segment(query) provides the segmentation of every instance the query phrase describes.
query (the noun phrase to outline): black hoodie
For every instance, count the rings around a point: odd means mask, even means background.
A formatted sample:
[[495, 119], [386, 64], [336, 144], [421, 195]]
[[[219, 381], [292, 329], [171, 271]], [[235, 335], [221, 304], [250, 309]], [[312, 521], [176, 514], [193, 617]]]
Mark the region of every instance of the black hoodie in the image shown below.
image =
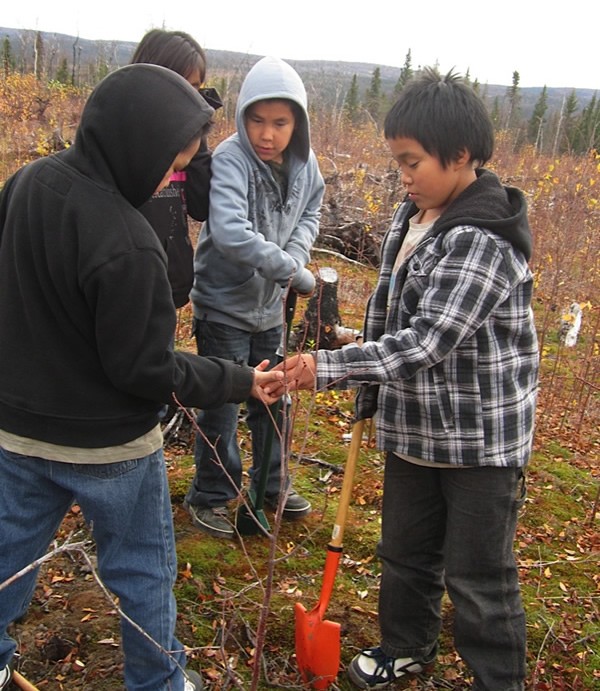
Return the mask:
[[60, 445], [91, 448], [117, 445], [136, 439], [157, 424], [160, 405], [171, 401], [173, 392], [185, 406], [210, 407], [246, 399], [252, 386], [253, 370], [227, 362], [174, 351], [170, 346], [177, 319], [167, 275], [166, 256], [155, 233], [137, 208], [150, 198], [178, 154], [200, 133], [214, 112], [188, 82], [171, 70], [154, 65], [134, 64], [111, 73], [96, 87], [85, 106], [74, 144], [69, 150], [30, 163], [8, 179], [0, 195], [0, 430]]

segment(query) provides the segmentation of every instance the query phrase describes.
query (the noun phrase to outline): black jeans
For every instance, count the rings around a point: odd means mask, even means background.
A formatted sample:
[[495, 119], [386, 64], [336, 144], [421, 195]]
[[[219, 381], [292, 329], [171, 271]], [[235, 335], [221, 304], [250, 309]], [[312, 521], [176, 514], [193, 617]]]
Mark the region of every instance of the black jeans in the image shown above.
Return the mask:
[[395, 657], [422, 657], [432, 649], [440, 632], [442, 597], [446, 589], [454, 608], [454, 635], [456, 649], [474, 674], [474, 689], [481, 691], [521, 691], [525, 675], [526, 628], [513, 549], [518, 510], [525, 500], [524, 469], [487, 467], [469, 468], [431, 468], [410, 463], [388, 453], [385, 467], [382, 530], [378, 553], [382, 563], [379, 616], [384, 652]]

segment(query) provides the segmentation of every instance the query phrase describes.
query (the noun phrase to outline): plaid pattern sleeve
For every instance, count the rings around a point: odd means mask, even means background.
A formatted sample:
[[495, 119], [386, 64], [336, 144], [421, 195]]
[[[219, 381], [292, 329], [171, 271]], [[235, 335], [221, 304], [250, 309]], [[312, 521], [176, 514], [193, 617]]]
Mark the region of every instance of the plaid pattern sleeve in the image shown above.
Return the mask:
[[320, 351], [318, 361], [318, 387], [378, 385], [377, 430], [379, 448], [428, 460], [461, 465], [517, 466], [525, 464], [530, 456], [537, 384], [538, 348], [531, 310], [532, 277], [524, 257], [505, 240], [484, 229], [464, 225], [425, 240], [408, 259], [388, 303], [389, 276], [397, 250], [392, 228], [383, 249], [379, 283], [368, 304], [364, 347], [350, 345], [338, 351]]

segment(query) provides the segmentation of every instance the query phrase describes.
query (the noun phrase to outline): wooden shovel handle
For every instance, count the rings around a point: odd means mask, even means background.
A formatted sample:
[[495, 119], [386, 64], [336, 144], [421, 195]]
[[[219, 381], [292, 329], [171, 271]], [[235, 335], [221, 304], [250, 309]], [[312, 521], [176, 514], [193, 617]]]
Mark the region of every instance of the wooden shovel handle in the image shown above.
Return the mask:
[[361, 419], [356, 422], [353, 427], [348, 458], [346, 462], [342, 487], [340, 495], [336, 517], [332, 532], [332, 536], [328, 547], [334, 549], [342, 547], [344, 528], [345, 524], [352, 492], [355, 471], [361, 445], [365, 420]]
[[32, 684], [19, 673], [15, 670], [13, 673], [13, 677], [12, 680], [13, 684], [24, 691], [38, 691], [37, 687]]

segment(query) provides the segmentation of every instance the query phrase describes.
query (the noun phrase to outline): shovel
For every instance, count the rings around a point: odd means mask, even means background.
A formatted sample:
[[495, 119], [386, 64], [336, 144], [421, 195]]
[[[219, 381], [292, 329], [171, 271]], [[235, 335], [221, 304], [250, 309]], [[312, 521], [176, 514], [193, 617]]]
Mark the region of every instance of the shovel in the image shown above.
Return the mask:
[[270, 458], [275, 431], [280, 412], [281, 403], [278, 401], [270, 406], [270, 410], [273, 417], [273, 422], [268, 432], [263, 451], [263, 456], [256, 491], [250, 487], [247, 492], [246, 499], [247, 505], [243, 504], [239, 507], [236, 518], [236, 529], [243, 536], [254, 535], [261, 531], [268, 533], [270, 529], [269, 523], [264, 511], [264, 499], [270, 464]]
[[325, 567], [319, 601], [313, 609], [308, 613], [301, 603], [295, 603], [295, 646], [297, 662], [303, 681], [315, 689], [327, 689], [334, 681], [339, 670], [341, 645], [340, 640], [340, 624], [323, 619], [333, 588], [334, 581], [342, 551], [343, 532], [350, 500], [354, 475], [363, 434], [364, 420], [359, 420], [354, 424], [348, 457], [345, 468], [342, 488], [331, 539], [327, 547]]
[[[241, 505], [238, 510], [236, 518], [236, 528], [240, 535], [254, 535], [260, 532], [269, 533], [270, 526], [264, 511], [264, 498], [269, 474], [271, 453], [274, 437], [282, 406], [280, 399], [269, 407], [273, 422], [268, 431], [263, 450], [263, 455], [256, 490], [249, 488], [246, 499], [247, 504]], [[296, 290], [289, 289], [287, 296], [285, 308], [286, 314], [286, 331], [276, 352], [277, 364], [284, 359], [284, 349], [291, 332], [297, 298]]]

